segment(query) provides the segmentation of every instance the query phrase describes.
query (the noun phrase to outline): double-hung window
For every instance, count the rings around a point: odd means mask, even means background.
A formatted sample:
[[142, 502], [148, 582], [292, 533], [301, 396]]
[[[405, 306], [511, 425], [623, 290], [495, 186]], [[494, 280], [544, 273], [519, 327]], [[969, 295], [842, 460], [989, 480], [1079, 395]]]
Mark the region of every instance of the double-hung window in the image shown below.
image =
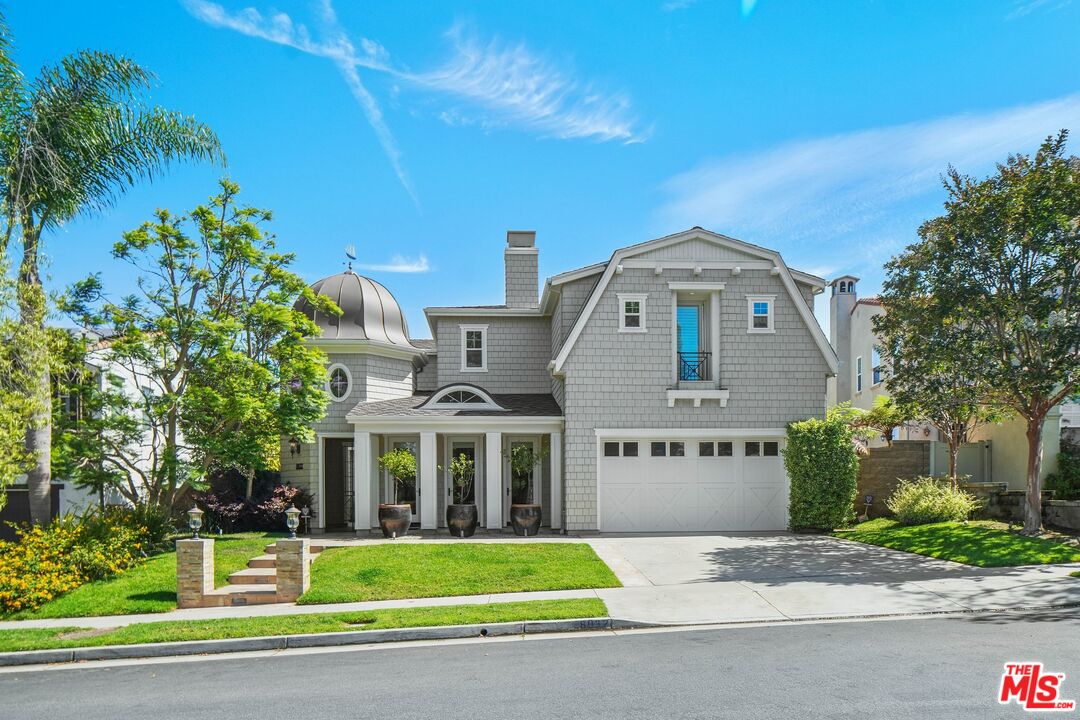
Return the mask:
[[861, 356], [856, 358], [855, 377], [855, 388], [856, 392], [861, 392], [863, 388], [863, 359]]
[[747, 295], [748, 311], [748, 333], [774, 333], [774, 313], [775, 295]]
[[618, 294], [619, 308], [619, 332], [646, 332], [645, 309], [647, 294]]
[[461, 350], [462, 354], [461, 371], [466, 372], [482, 372], [487, 370], [487, 325], [461, 325]]
[[872, 349], [872, 385], [879, 385], [885, 378], [886, 374], [882, 363], [880, 349], [876, 344]]

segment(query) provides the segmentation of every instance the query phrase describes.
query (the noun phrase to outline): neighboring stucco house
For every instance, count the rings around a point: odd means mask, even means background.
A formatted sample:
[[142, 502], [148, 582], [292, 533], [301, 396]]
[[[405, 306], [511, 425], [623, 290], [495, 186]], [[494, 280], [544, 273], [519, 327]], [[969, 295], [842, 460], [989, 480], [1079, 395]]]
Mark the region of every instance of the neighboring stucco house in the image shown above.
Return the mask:
[[[839, 370], [835, 378], [829, 381], [829, 405], [849, 401], [856, 408], [871, 409], [877, 397], [889, 395], [884, 381], [888, 376], [888, 365], [883, 360], [873, 328], [873, 318], [886, 312], [878, 297], [859, 298], [856, 289], [859, 278], [845, 275], [830, 281], [830, 336], [837, 354]], [[1022, 418], [1012, 417], [1002, 422], [977, 428], [958, 459], [958, 471], [975, 481], [1005, 483], [1010, 490], [1023, 490], [1026, 486], [1027, 449], [1026, 424]], [[1044, 455], [1041, 470], [1042, 477], [1056, 471], [1060, 432], [1060, 408], [1056, 408], [1048, 415], [1043, 433]], [[895, 432], [894, 440], [938, 442], [940, 438], [936, 429], [923, 423], [913, 423]], [[932, 454], [932, 471], [943, 475], [947, 467], [947, 450], [939, 445]]]
[[779, 253], [698, 228], [616, 250], [608, 261], [549, 277], [538, 294], [538, 253], [533, 232], [507, 232], [504, 304], [477, 307], [445, 306], [424, 309], [433, 339], [412, 339], [400, 308], [385, 286], [349, 271], [316, 282], [311, 288], [332, 298], [344, 311], [342, 318], [327, 318], [302, 305], [324, 331], [314, 343], [328, 353], [330, 407], [313, 444], [282, 438], [282, 479], [316, 494], [316, 530], [377, 528], [377, 505], [392, 498], [393, 488], [376, 459], [393, 447], [405, 447], [417, 455], [419, 469], [413, 516], [423, 529], [442, 527], [450, 489], [444, 469], [452, 455], [464, 453], [476, 460], [475, 498], [482, 527], [505, 528], [512, 495], [506, 453], [516, 443], [531, 443], [545, 458], [530, 479], [532, 499], [543, 506], [544, 525], [554, 530], [645, 531], [778, 530], [786, 528], [788, 484], [781, 457], [786, 423], [825, 414], [826, 378], [836, 371], [836, 356], [813, 316], [814, 296], [824, 290], [825, 280], [787, 268]]

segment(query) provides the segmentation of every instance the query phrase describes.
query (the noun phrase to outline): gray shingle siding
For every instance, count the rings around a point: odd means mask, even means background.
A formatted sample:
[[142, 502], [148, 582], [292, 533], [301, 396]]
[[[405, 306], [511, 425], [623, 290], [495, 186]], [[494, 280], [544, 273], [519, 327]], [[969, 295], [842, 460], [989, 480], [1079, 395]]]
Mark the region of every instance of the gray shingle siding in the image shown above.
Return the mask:
[[[552, 393], [551, 376], [547, 369], [550, 358], [550, 323], [547, 317], [499, 316], [439, 317], [437, 325], [438, 359], [438, 377], [440, 386], [458, 382], [472, 383], [494, 393]], [[461, 325], [487, 325], [487, 372], [461, 372]]]
[[505, 294], [507, 307], [521, 308], [538, 307], [538, 254], [533, 247], [525, 251], [516, 251], [510, 247], [505, 253]]
[[[614, 275], [565, 363], [565, 493], [567, 528], [571, 530], [596, 529], [596, 428], [779, 428], [791, 421], [824, 414], [827, 364], [792, 300], [778, 278], [767, 271], [745, 271], [737, 276], [726, 270], [707, 270], [696, 278], [690, 270], [666, 270], [658, 277], [649, 269], [627, 269], [620, 275]], [[665, 392], [670, 385], [673, 361], [671, 347], [672, 307], [669, 281], [726, 282], [720, 297], [721, 323], [720, 352], [721, 384], [730, 390], [728, 405], [722, 409], [717, 401], [703, 401], [699, 409], [684, 401], [669, 409]], [[747, 334], [747, 294], [776, 294], [774, 334]], [[618, 293], [646, 293], [646, 333], [618, 333], [619, 319]]]

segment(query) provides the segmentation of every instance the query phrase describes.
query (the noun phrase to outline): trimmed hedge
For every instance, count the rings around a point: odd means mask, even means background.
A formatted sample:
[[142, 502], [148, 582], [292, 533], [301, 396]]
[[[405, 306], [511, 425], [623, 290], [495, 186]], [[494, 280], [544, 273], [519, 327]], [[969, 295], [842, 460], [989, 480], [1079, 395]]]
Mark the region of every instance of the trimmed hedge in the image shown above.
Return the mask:
[[851, 427], [839, 413], [830, 413], [825, 420], [814, 418], [789, 424], [787, 430], [787, 448], [783, 451], [785, 467], [790, 480], [789, 527], [793, 530], [831, 530], [851, 523], [854, 519], [854, 502], [856, 497], [859, 462]]

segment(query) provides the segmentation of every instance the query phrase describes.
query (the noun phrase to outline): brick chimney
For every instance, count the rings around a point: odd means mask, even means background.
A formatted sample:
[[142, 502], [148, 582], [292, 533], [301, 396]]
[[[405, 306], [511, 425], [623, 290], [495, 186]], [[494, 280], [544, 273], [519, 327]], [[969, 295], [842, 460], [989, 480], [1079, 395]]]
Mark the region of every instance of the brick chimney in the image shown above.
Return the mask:
[[507, 246], [504, 252], [505, 270], [505, 303], [509, 308], [538, 308], [538, 250], [535, 246], [535, 231], [507, 231]]

